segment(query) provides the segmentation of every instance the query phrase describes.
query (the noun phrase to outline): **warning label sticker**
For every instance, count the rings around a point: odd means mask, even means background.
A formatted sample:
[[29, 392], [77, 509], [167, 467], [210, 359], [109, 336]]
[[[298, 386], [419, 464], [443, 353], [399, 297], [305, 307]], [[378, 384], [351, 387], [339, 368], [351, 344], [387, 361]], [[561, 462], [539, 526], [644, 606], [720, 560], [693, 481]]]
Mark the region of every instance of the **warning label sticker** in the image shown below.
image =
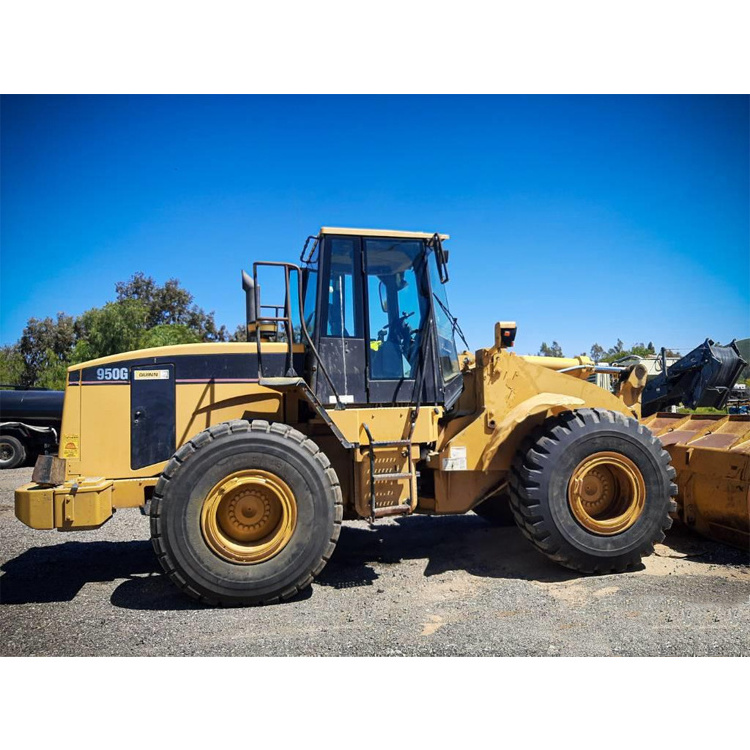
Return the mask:
[[449, 456], [442, 459], [442, 471], [467, 471], [467, 454], [465, 446], [451, 446], [449, 449]]
[[60, 444], [61, 448], [61, 458], [74, 459], [79, 458], [80, 450], [80, 437], [76, 434], [64, 434]]

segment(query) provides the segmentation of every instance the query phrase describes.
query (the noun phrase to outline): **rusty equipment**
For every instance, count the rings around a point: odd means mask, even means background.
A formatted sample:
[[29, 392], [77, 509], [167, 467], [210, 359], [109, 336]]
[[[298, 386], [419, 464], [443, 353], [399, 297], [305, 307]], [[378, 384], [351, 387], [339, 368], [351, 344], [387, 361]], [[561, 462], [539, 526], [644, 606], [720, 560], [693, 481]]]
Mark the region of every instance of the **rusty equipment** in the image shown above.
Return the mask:
[[[58, 457], [41, 456], [31, 483], [16, 490], [16, 517], [32, 528], [70, 531], [100, 527], [120, 508], [141, 507], [150, 517], [152, 543], [165, 572], [184, 592], [208, 604], [240, 605], [273, 602], [293, 596], [320, 572], [333, 553], [343, 518], [379, 519], [417, 514], [508, 513], [537, 550], [567, 567], [586, 573], [623, 571], [640, 563], [671, 525], [678, 489], [670, 456], [649, 427], [639, 422], [647, 372], [642, 363], [626, 367], [598, 366], [587, 358], [534, 358], [514, 355], [515, 322], [497, 322], [493, 343], [474, 352], [458, 350], [454, 336], [461, 331], [447, 301], [448, 261], [447, 234], [324, 227], [304, 245], [300, 264], [255, 262], [252, 275], [242, 273], [247, 305], [248, 342], [178, 345], [119, 354], [69, 367]], [[687, 475], [685, 516], [712, 522], [700, 482]], [[283, 304], [261, 304], [259, 280], [275, 273]], [[614, 393], [587, 381], [598, 370], [618, 375]], [[690, 444], [684, 461], [694, 469], [698, 449]]]

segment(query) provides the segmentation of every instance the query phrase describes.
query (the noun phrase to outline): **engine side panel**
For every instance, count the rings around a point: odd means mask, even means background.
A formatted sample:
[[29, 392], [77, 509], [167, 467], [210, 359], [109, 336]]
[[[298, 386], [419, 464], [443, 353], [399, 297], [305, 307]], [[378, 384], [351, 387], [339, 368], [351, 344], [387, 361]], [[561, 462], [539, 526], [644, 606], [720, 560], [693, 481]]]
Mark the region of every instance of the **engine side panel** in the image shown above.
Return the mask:
[[[195, 435], [213, 424], [237, 418], [261, 418], [288, 421], [286, 399], [278, 392], [259, 385], [258, 359], [255, 345], [238, 343], [177, 346], [123, 354], [77, 366], [69, 371], [59, 456], [66, 459], [67, 477], [96, 476], [117, 479], [154, 476], [177, 449]], [[286, 344], [264, 343], [262, 353], [263, 374], [273, 375], [284, 370], [286, 359]], [[302, 347], [295, 354], [295, 366], [302, 372]]]

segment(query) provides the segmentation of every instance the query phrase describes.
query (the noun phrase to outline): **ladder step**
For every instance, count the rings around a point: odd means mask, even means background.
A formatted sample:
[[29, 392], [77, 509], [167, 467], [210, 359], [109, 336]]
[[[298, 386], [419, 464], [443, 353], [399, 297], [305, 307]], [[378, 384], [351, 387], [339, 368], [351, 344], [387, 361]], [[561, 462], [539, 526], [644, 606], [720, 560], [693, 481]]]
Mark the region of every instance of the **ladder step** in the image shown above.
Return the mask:
[[407, 440], [396, 440], [392, 441], [374, 441], [368, 444], [376, 448], [381, 447], [411, 446], [413, 441]]
[[373, 518], [379, 518], [388, 516], [405, 514], [411, 512], [411, 505], [406, 504], [380, 508], [374, 509]]
[[259, 385], [272, 388], [283, 388], [300, 387], [306, 385], [304, 379], [300, 377], [267, 377], [259, 379]]
[[415, 475], [409, 472], [385, 472], [383, 473], [377, 473], [373, 474], [373, 479], [376, 481], [383, 481], [401, 479], [406, 478], [410, 478]]

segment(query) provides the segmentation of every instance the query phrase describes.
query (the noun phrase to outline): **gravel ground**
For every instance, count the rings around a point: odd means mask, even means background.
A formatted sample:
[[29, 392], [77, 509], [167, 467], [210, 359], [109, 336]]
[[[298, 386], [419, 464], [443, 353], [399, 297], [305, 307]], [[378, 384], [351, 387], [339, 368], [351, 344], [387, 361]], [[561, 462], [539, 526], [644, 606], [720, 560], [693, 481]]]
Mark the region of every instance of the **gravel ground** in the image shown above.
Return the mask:
[[148, 521], [136, 510], [122, 510], [100, 530], [69, 534], [29, 530], [13, 517], [13, 488], [30, 480], [30, 467], [0, 473], [0, 654], [6, 656], [41, 655], [571, 655], [750, 655], [750, 561], [746, 554], [675, 529], [639, 571], [613, 576], [583, 577], [555, 565], [533, 550], [515, 528], [494, 529], [473, 514], [455, 517], [418, 517], [377, 522], [346, 522], [335, 555], [316, 583], [292, 602], [258, 609], [207, 609], [182, 596], [161, 573], [148, 539]]

